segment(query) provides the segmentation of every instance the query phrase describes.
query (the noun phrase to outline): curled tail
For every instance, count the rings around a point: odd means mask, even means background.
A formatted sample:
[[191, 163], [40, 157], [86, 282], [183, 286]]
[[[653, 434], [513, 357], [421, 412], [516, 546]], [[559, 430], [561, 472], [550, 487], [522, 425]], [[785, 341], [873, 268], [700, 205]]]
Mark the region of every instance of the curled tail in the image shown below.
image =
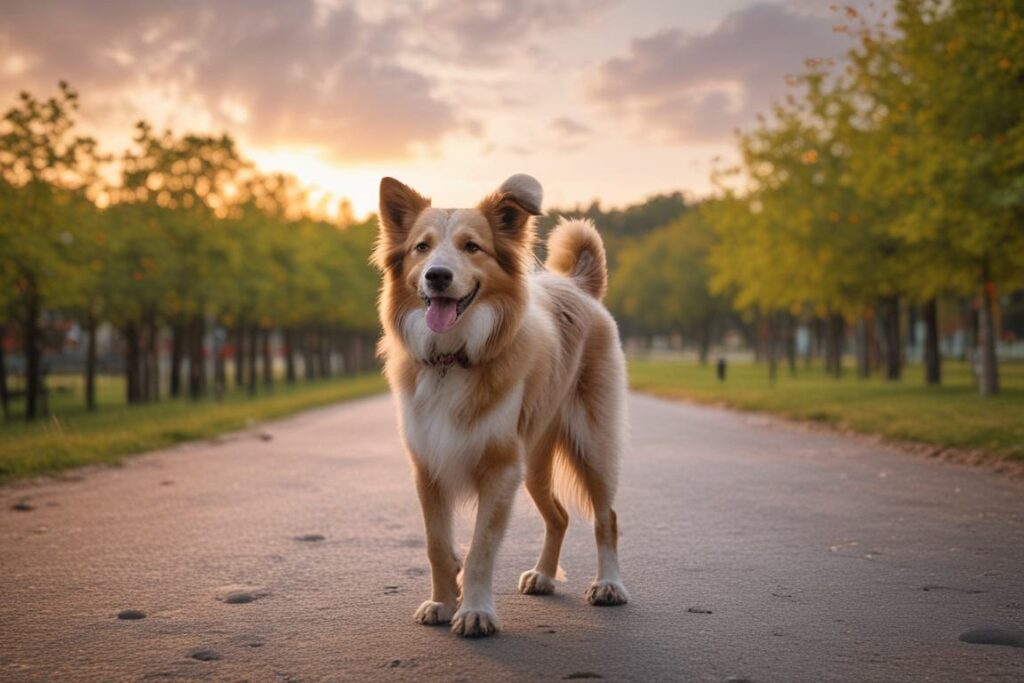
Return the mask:
[[548, 270], [572, 278], [580, 288], [599, 300], [605, 295], [607, 287], [607, 267], [605, 250], [600, 236], [592, 221], [588, 219], [568, 219], [562, 218], [548, 237], [547, 248], [548, 256], [545, 264]]

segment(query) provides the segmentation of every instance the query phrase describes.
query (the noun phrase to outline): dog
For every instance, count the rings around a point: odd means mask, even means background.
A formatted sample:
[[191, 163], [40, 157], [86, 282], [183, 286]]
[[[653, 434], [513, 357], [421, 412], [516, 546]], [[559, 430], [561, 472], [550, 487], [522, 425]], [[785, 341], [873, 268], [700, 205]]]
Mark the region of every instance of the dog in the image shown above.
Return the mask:
[[[414, 621], [429, 625], [450, 623], [452, 632], [465, 637], [490, 636], [499, 630], [492, 585], [495, 557], [507, 525], [515, 492], [523, 481], [545, 522], [546, 534], [537, 565], [520, 575], [519, 592], [530, 595], [552, 593], [559, 570], [559, 555], [568, 520], [565, 503], [573, 502], [593, 521], [598, 555], [598, 574], [585, 595], [591, 605], [624, 605], [629, 599], [619, 571], [617, 521], [613, 503], [626, 436], [626, 367], [616, 324], [601, 301], [607, 287], [606, 256], [601, 238], [591, 221], [562, 219], [547, 240], [547, 260], [541, 269], [536, 258], [534, 217], [541, 215], [542, 187], [532, 176], [514, 175], [472, 209], [433, 209], [431, 201], [392, 177], [380, 181], [379, 233], [372, 259], [384, 279], [378, 306], [383, 333], [378, 349], [396, 402], [400, 432], [411, 462], [423, 515], [431, 573], [432, 595], [415, 612]], [[463, 566], [453, 546], [453, 509], [476, 497], [475, 531]]]

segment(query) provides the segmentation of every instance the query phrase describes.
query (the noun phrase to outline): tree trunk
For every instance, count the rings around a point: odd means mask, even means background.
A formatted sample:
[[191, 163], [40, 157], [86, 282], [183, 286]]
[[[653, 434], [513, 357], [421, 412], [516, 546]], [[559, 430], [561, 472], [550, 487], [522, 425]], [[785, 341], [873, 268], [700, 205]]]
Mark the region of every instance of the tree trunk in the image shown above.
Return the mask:
[[332, 359], [331, 355], [332, 351], [330, 333], [325, 329], [321, 329], [318, 336], [318, 342], [320, 354], [320, 360], [319, 362], [321, 373], [320, 377], [327, 378], [332, 376]]
[[810, 369], [814, 360], [819, 352], [821, 346], [820, 339], [820, 322], [818, 318], [814, 317], [807, 323], [808, 341], [806, 351], [804, 358], [804, 365], [805, 369]]
[[244, 361], [245, 357], [244, 352], [245, 328], [244, 324], [240, 319], [235, 328], [233, 334], [234, 342], [233, 340], [234, 380], [234, 387], [236, 390], [241, 389], [244, 385]]
[[5, 354], [5, 348], [4, 344], [6, 336], [6, 326], [0, 324], [0, 409], [5, 420], [10, 419], [9, 392], [7, 382]]
[[939, 332], [937, 306], [937, 299], [933, 297], [923, 304], [922, 313], [925, 330], [923, 357], [926, 384], [938, 386], [941, 382], [941, 355], [939, 345]]
[[214, 393], [216, 400], [221, 401], [226, 390], [227, 384], [226, 351], [226, 331], [222, 326], [216, 326], [213, 337], [214, 379]]
[[93, 411], [97, 408], [96, 397], [96, 373], [97, 357], [96, 340], [97, 322], [93, 316], [89, 315], [86, 320], [86, 341], [87, 345], [86, 354], [85, 377], [85, 402], [87, 410]]
[[900, 315], [899, 296], [884, 297], [880, 302], [880, 312], [884, 333], [885, 355], [886, 379], [890, 381], [899, 381], [901, 376], [902, 362], [902, 345], [900, 329]]
[[312, 357], [313, 359], [311, 334], [309, 330], [304, 328], [301, 333], [301, 349], [303, 364], [303, 374], [306, 381], [314, 380], [315, 376]]
[[797, 359], [796, 336], [797, 322], [795, 318], [791, 313], [786, 313], [786, 320], [785, 350], [790, 377], [795, 377], [797, 374]]
[[777, 377], [777, 322], [778, 314], [773, 312], [766, 315], [765, 325], [767, 353], [769, 376], [770, 384], [774, 385]]
[[699, 328], [698, 351], [699, 362], [701, 366], [706, 366], [708, 362], [711, 338], [711, 323], [710, 319], [705, 319], [701, 321]]
[[995, 293], [995, 283], [991, 281], [988, 261], [986, 260], [983, 267], [982, 278], [982, 295], [978, 321], [979, 367], [978, 377], [979, 387], [979, 393], [983, 396], [992, 396], [1000, 393], [1000, 388], [996, 350], [996, 329], [994, 305]]
[[367, 369], [378, 367], [376, 351], [377, 347], [377, 334], [368, 334], [364, 336], [363, 352], [364, 358], [364, 367]]
[[841, 314], [830, 314], [827, 322], [826, 341], [826, 370], [837, 379], [842, 376], [843, 368], [843, 348], [845, 321]]
[[835, 347], [833, 335], [833, 325], [831, 313], [825, 321], [825, 328], [823, 334], [823, 363], [827, 374], [831, 374], [834, 372], [835, 362]]
[[259, 348], [259, 329], [257, 325], [251, 325], [249, 331], [247, 349], [247, 393], [251, 396], [256, 394], [257, 376], [257, 360]]
[[310, 329], [306, 328], [302, 330], [302, 349], [304, 372], [304, 376], [307, 381], [315, 379], [316, 375], [314, 364], [315, 353], [313, 351], [313, 334]]
[[159, 339], [160, 329], [159, 324], [155, 321], [155, 315], [151, 317], [148, 331], [146, 352], [145, 357], [145, 362], [147, 366], [147, 377], [146, 396], [148, 401], [158, 401], [160, 392], [159, 369]]
[[286, 382], [293, 385], [296, 381], [295, 348], [295, 340], [294, 331], [290, 328], [283, 329], [283, 335], [286, 371]]
[[123, 331], [125, 342], [125, 368], [126, 390], [126, 403], [131, 404], [139, 403], [139, 348], [138, 331], [135, 322], [128, 322]]
[[179, 320], [174, 323], [172, 327], [172, 342], [169, 375], [169, 393], [171, 397], [179, 397], [181, 394], [181, 371], [184, 354], [184, 348], [183, 350], [185, 332], [183, 323]]
[[39, 315], [40, 303], [33, 287], [27, 298], [26, 314], [23, 323], [23, 348], [26, 362], [25, 373], [25, 389], [26, 403], [25, 414], [26, 420], [32, 420], [39, 416], [41, 387], [41, 336], [39, 326]]
[[196, 315], [191, 321], [189, 327], [189, 395], [192, 400], [199, 400], [205, 391], [205, 380], [206, 370], [204, 354], [204, 346], [205, 326], [201, 315]]
[[868, 329], [869, 326], [865, 316], [858, 317], [856, 328], [857, 376], [862, 379], [867, 379], [870, 375], [870, 359]]
[[271, 388], [273, 384], [273, 359], [271, 351], [271, 330], [263, 329], [261, 336], [262, 360], [262, 367], [263, 373], [262, 378], [264, 387]]
[[972, 375], [977, 382], [975, 363], [975, 353], [978, 336], [978, 314], [975, 308], [973, 298], [965, 297], [963, 301], [963, 314], [964, 342], [962, 356], [961, 360], [967, 361], [972, 366]]
[[880, 326], [881, 324], [877, 315], [877, 311], [872, 310], [866, 315], [865, 326], [865, 330], [867, 349], [867, 361], [870, 374], [880, 370], [882, 366], [882, 350], [879, 338]]

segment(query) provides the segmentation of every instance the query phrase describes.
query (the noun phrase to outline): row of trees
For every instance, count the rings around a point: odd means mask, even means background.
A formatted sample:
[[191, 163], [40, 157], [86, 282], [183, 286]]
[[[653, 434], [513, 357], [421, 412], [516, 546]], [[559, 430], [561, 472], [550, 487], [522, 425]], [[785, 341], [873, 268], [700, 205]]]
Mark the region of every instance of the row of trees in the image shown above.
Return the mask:
[[982, 395], [999, 392], [994, 304], [998, 292], [1024, 286], [1024, 8], [1013, 0], [899, 0], [892, 16], [875, 23], [848, 7], [836, 31], [851, 33], [852, 47], [844, 60], [809, 61], [803, 74], [790, 79], [796, 91], [739, 137], [741, 164], [715, 173], [721, 195], [623, 252], [610, 301], [632, 320], [656, 327], [700, 332], [701, 321], [721, 311], [723, 296], [766, 334], [773, 362], [778, 348], [790, 347], [796, 320], [803, 319], [822, 332], [827, 367], [837, 375], [842, 369], [843, 341], [852, 325], [858, 351], [858, 371], [866, 374], [874, 329], [880, 330], [886, 376], [899, 379], [902, 348], [900, 311], [913, 306], [925, 324], [925, 371], [929, 383], [940, 382], [938, 301], [966, 297], [976, 308], [978, 386]]
[[[43, 354], [47, 341], [44, 319], [74, 320], [81, 326], [86, 347], [85, 394], [88, 407], [95, 407], [96, 331], [105, 322], [116, 328], [123, 343], [128, 402], [133, 403], [186, 394], [194, 398], [225, 390], [229, 376], [227, 348], [233, 349], [234, 383], [253, 390], [274, 381], [270, 342], [272, 333], [284, 340], [287, 380], [296, 380], [299, 356], [307, 378], [332, 374], [331, 357], [343, 356], [345, 372], [358, 369], [369, 361], [376, 332], [374, 299], [378, 280], [366, 261], [376, 229], [370, 223], [342, 226], [309, 213], [306, 193], [293, 177], [261, 174], [243, 158], [230, 136], [156, 134], [147, 123], [138, 124], [132, 148], [118, 157], [100, 154], [94, 141], [76, 130], [77, 93], [63, 82], [57, 96], [41, 101], [26, 92], [4, 117], [0, 130], [0, 324], [15, 331], [24, 354], [26, 416], [38, 416], [44, 389]], [[171, 337], [170, 372], [160, 373], [160, 339]], [[0, 398], [6, 415], [8, 392], [5, 373], [0, 373]]]

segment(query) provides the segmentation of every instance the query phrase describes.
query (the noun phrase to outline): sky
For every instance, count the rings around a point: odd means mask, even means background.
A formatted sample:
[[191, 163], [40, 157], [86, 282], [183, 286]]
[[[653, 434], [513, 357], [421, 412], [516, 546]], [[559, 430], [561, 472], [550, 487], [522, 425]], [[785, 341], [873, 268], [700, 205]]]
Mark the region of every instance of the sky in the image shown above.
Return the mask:
[[394, 176], [433, 198], [435, 206], [472, 206], [514, 172], [530, 173], [544, 185], [546, 206], [570, 207], [597, 199], [606, 207], [636, 202], [656, 193], [679, 190], [696, 199], [709, 193], [711, 164], [735, 159], [734, 129], [747, 126], [786, 93], [785, 76], [799, 71], [805, 59], [838, 56], [849, 46], [848, 37], [832, 30], [842, 20], [827, 0], [632, 0], [407, 0], [388, 2], [373, 0], [5, 0], [0, 20], [0, 109], [13, 105], [18, 90], [48, 96], [63, 78], [81, 93], [81, 126], [112, 153], [130, 146], [133, 124], [142, 118], [177, 132], [231, 132], [249, 158], [265, 170], [291, 172], [316, 189], [314, 197], [349, 198], [358, 216], [375, 210], [380, 177]]

